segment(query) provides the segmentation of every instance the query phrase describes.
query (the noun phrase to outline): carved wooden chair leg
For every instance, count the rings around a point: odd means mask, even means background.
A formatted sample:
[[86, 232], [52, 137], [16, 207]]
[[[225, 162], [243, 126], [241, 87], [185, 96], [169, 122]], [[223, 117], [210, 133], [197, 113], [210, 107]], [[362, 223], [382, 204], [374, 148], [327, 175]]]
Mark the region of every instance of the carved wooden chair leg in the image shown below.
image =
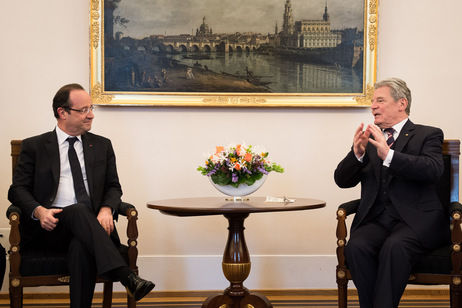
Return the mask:
[[127, 296], [127, 307], [130, 308], [136, 308], [136, 302], [134, 298], [128, 295]]
[[103, 293], [103, 303], [102, 307], [105, 308], [111, 308], [112, 306], [112, 298], [113, 286], [113, 282], [104, 282]]
[[460, 285], [456, 286], [452, 284], [450, 286], [450, 297], [451, 307], [454, 308], [458, 307], [462, 307], [462, 286]]
[[10, 307], [13, 308], [22, 308], [22, 302], [23, 292], [23, 288], [21, 287], [13, 287], [10, 285], [9, 293], [10, 297]]
[[344, 284], [339, 284], [338, 287], [338, 307], [341, 308], [347, 308], [347, 285], [346, 283]]

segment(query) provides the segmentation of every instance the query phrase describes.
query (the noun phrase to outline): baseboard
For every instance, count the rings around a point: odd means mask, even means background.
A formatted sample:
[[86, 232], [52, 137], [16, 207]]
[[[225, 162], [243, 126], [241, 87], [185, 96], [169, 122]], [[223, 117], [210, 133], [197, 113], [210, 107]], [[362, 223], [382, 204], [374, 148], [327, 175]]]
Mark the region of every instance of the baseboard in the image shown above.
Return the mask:
[[[252, 292], [256, 292], [264, 295], [268, 297], [274, 297], [283, 296], [287, 297], [310, 296], [314, 296], [337, 297], [337, 289], [289, 289], [287, 290], [252, 290]], [[148, 298], [176, 298], [191, 297], [206, 298], [212, 295], [224, 292], [221, 290], [211, 290], [209, 291], [200, 290], [196, 291], [153, 291], [145, 297]], [[432, 289], [426, 288], [424, 289], [407, 289], [403, 296], [449, 296], [449, 289]], [[24, 293], [24, 299], [64, 299], [69, 297], [69, 293]], [[113, 292], [113, 298], [124, 298], [128, 295], [124, 292]], [[348, 296], [357, 296], [357, 292], [356, 289], [348, 289]], [[2, 293], [0, 295], [0, 299], [8, 299], [8, 294]], [[95, 298], [102, 298], [102, 292], [95, 292]]]

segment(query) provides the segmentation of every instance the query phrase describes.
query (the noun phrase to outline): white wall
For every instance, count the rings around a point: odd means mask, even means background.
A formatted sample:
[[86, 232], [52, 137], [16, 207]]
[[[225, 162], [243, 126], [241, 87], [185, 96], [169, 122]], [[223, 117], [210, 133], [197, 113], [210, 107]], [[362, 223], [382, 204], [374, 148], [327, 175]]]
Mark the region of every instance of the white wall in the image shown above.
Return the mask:
[[[328, 203], [326, 208], [313, 211], [251, 215], [246, 222], [246, 240], [252, 256], [252, 271], [245, 285], [252, 289], [313, 288], [335, 288], [335, 210], [340, 203], [358, 196], [359, 189], [341, 190], [333, 183], [333, 171], [350, 147], [353, 132], [361, 121], [368, 123], [372, 121], [369, 109], [203, 109], [139, 107], [99, 107], [92, 132], [111, 138], [118, 158], [119, 175], [124, 189], [124, 199], [136, 205], [140, 213], [139, 264], [142, 275], [156, 282], [158, 290], [198, 290], [223, 289], [229, 284], [221, 274], [221, 258], [226, 238], [226, 220], [222, 217], [179, 218], [166, 216], [146, 208], [146, 201], [176, 197], [221, 196], [196, 169], [203, 159], [203, 154], [216, 145], [242, 141], [265, 146], [274, 160], [286, 168], [285, 174], [271, 174], [257, 195], [278, 195], [323, 199]], [[3, 31], [0, 49], [0, 102], [1, 106], [0, 155], [1, 166], [0, 185], [1, 203], [4, 211], [9, 204], [6, 198], [11, 179], [10, 140], [24, 138], [55, 128], [50, 99], [62, 84], [77, 82], [89, 88], [89, 1], [77, 0], [14, 1], [0, 0], [0, 27]], [[412, 121], [442, 127], [446, 138], [462, 139], [462, 133], [456, 124], [462, 109], [457, 93], [462, 80], [461, 43], [462, 20], [458, 17], [462, 7], [462, 1], [381, 0], [379, 6], [378, 79], [397, 76], [405, 79], [413, 92]], [[8, 228], [7, 219], [1, 219], [0, 231]]]

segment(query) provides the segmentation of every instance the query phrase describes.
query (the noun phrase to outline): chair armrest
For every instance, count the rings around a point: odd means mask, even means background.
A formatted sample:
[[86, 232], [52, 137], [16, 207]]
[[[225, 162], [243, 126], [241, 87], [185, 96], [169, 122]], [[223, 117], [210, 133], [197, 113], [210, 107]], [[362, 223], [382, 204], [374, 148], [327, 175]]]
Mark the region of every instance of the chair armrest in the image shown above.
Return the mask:
[[19, 253], [20, 239], [19, 225], [22, 212], [20, 208], [14, 205], [10, 205], [6, 212], [7, 217], [9, 220], [10, 228], [10, 232], [9, 239], [10, 249], [8, 250], [10, 266], [10, 277], [20, 277], [19, 269], [20, 267], [20, 262], [21, 258]]
[[137, 209], [132, 204], [124, 202], [119, 203], [119, 214], [127, 217], [128, 222], [126, 231], [128, 248], [129, 268], [133, 271], [137, 273], [138, 272], [138, 268], [136, 264], [138, 253], [137, 245], [138, 231], [137, 225], [138, 213]]
[[337, 246], [336, 253], [338, 262], [337, 271], [337, 283], [340, 285], [346, 285], [348, 281], [346, 277], [347, 269], [346, 262], [344, 254], [344, 249], [347, 242], [347, 236], [348, 232], [345, 220], [346, 220], [348, 215], [356, 213], [358, 207], [360, 203], [360, 199], [356, 199], [348, 202], [343, 203], [338, 207], [337, 214], [337, 220], [338, 220], [336, 232], [337, 242]]
[[342, 203], [339, 207], [339, 209], [344, 209], [346, 212], [347, 217], [348, 215], [356, 213], [360, 203], [360, 199], [356, 199], [348, 202]]
[[462, 266], [462, 252], [461, 248], [462, 236], [462, 231], [461, 227], [462, 219], [462, 205], [458, 202], [451, 202], [449, 206], [449, 212], [451, 216], [452, 220], [451, 225], [451, 233], [452, 251], [451, 255], [452, 265], [452, 275], [460, 275], [461, 271], [460, 270]]
[[7, 210], [6, 213], [7, 218], [9, 219], [11, 214], [13, 213], [17, 213], [20, 217], [22, 212], [20, 208], [14, 205], [10, 205]]
[[132, 204], [125, 202], [122, 201], [119, 205], [119, 214], [124, 216], [128, 216], [128, 210], [133, 209], [137, 209]]

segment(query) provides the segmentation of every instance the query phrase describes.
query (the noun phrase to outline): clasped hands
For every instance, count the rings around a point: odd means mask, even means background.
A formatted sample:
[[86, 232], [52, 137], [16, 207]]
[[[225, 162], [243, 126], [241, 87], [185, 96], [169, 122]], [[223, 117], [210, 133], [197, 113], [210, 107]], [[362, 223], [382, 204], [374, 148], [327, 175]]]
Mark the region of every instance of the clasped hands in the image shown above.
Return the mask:
[[357, 129], [354, 136], [353, 145], [353, 149], [355, 154], [358, 159], [364, 155], [366, 147], [369, 142], [377, 148], [377, 153], [379, 157], [384, 161], [387, 156], [389, 151], [389, 147], [384, 136], [382, 130], [377, 126], [370, 123], [364, 131], [364, 124], [362, 123]]
[[[38, 206], [33, 213], [34, 217], [38, 219], [43, 229], [47, 231], [52, 231], [57, 225], [60, 220], [54, 216], [62, 212], [62, 209], [54, 208], [48, 209], [42, 206]], [[112, 210], [109, 206], [105, 206], [100, 209], [98, 214], [97, 219], [101, 225], [109, 236], [113, 232], [114, 228], [114, 223], [112, 214]]]

